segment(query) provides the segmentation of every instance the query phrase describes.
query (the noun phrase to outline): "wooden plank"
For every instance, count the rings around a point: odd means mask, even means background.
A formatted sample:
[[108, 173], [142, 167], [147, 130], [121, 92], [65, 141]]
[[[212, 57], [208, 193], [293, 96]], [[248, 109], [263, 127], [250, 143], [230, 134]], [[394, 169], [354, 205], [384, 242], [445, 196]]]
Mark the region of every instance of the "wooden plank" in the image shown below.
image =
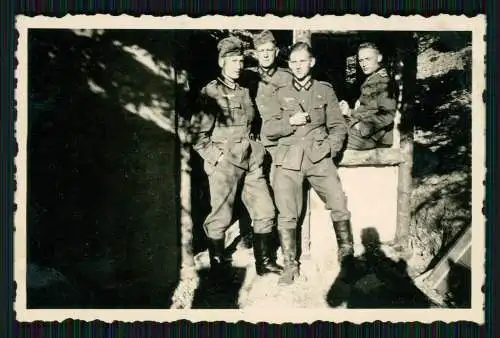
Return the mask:
[[446, 288], [446, 278], [450, 271], [449, 260], [458, 264], [470, 264], [470, 252], [472, 244], [472, 233], [470, 225], [458, 238], [445, 255], [441, 259], [429, 275], [425, 280], [433, 289], [442, 290]]
[[376, 148], [378, 149], [366, 150], [351, 150], [349, 149], [344, 152], [343, 156], [339, 165], [341, 167], [350, 167], [373, 166], [395, 166], [403, 163], [404, 159], [400, 149], [392, 148]]

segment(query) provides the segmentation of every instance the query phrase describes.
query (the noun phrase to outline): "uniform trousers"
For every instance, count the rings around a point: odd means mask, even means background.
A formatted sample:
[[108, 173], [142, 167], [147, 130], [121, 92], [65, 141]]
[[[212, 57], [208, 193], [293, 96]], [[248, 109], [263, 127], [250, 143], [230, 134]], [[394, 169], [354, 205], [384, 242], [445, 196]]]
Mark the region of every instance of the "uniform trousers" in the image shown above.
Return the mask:
[[205, 162], [205, 167], [208, 177], [210, 196], [211, 210], [204, 223], [204, 229], [208, 237], [214, 239], [221, 239], [225, 237], [225, 232], [231, 225], [234, 207], [237, 197], [237, 192], [241, 191], [242, 194], [241, 199], [249, 213], [253, 223], [254, 232], [258, 234], [263, 234], [270, 233], [275, 222], [275, 210], [263, 171], [262, 165], [249, 171], [240, 168], [225, 160], [223, 160], [215, 166]]
[[347, 149], [358, 150], [366, 150], [373, 149], [377, 147], [377, 144], [372, 138], [368, 137], [363, 137], [360, 132], [360, 131], [354, 128], [355, 127], [350, 127], [348, 131], [348, 138]]
[[278, 211], [278, 228], [283, 229], [295, 229], [302, 210], [303, 198], [303, 184], [305, 179], [316, 192], [327, 208], [330, 212], [333, 221], [337, 221], [350, 220], [350, 213], [347, 207], [347, 198], [343, 190], [337, 170], [331, 158], [327, 157], [316, 163], [312, 163], [307, 156], [303, 156], [302, 164], [300, 170], [290, 170], [277, 165], [275, 176], [275, 200]]
[[266, 152], [264, 163], [264, 173], [266, 177], [271, 188], [273, 189], [275, 170], [275, 163], [274, 165], [275, 158], [275, 154], [278, 148], [276, 145], [265, 146]]

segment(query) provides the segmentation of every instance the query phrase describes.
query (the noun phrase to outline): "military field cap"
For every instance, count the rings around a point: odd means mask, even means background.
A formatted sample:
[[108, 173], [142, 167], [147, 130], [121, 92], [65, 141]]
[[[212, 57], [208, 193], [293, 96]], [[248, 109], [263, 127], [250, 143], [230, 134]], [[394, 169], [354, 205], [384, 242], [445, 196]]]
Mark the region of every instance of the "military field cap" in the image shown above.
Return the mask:
[[277, 43], [272, 33], [268, 30], [265, 30], [261, 32], [253, 37], [253, 42], [255, 47], [262, 44], [269, 42]]
[[219, 52], [219, 57], [231, 56], [238, 55], [242, 55], [243, 53], [243, 46], [242, 42], [239, 38], [232, 36], [220, 40], [217, 47], [217, 48]]

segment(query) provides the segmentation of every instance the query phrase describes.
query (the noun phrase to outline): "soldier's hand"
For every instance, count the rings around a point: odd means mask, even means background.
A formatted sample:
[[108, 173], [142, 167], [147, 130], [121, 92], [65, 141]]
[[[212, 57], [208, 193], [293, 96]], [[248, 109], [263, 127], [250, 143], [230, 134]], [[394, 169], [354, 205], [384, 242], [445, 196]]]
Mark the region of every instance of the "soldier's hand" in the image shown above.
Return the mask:
[[224, 154], [221, 154], [218, 158], [215, 163], [215, 167], [216, 166], [224, 159]]
[[302, 112], [298, 112], [289, 118], [289, 123], [292, 125], [298, 126], [305, 125], [308, 121], [309, 114], [307, 113]]
[[339, 105], [342, 115], [347, 116], [351, 116], [351, 110], [348, 103], [344, 100], [343, 100], [339, 102]]

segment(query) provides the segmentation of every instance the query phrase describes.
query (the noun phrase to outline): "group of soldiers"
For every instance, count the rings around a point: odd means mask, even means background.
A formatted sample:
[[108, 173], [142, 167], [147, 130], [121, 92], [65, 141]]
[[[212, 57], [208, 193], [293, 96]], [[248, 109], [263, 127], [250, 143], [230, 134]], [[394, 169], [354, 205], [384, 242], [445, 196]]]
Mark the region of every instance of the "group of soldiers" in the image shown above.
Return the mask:
[[[391, 146], [392, 126], [397, 103], [388, 93], [389, 78], [385, 69], [381, 67], [382, 55], [375, 45], [366, 43], [358, 46], [359, 65], [367, 77], [361, 88], [361, 95], [353, 110], [346, 101], [339, 102], [331, 84], [311, 78], [315, 60], [310, 45], [305, 42], [298, 42], [291, 46], [288, 62], [289, 70], [277, 66], [278, 47], [273, 34], [266, 30], [254, 36], [253, 42], [259, 66], [244, 69], [244, 53], [242, 40], [232, 36], [221, 40], [218, 45], [220, 76], [206, 85], [200, 93], [200, 111], [193, 116], [192, 125], [196, 125], [194, 148], [204, 160], [204, 169], [208, 177], [211, 210], [203, 225], [208, 238], [211, 272], [220, 278], [231, 264], [225, 254], [225, 232], [231, 225], [235, 202], [240, 197], [253, 222], [253, 247], [257, 274], [261, 276], [270, 273], [280, 274], [278, 284], [291, 284], [300, 274], [297, 252], [297, 227], [303, 208], [303, 185], [306, 180], [329, 209], [338, 245], [338, 259], [341, 264], [354, 255], [353, 238], [347, 201], [338, 173], [335, 160], [345, 148], [360, 150]], [[276, 222], [284, 266], [277, 265], [273, 232]], [[257, 130], [255, 121], [260, 121]]]

